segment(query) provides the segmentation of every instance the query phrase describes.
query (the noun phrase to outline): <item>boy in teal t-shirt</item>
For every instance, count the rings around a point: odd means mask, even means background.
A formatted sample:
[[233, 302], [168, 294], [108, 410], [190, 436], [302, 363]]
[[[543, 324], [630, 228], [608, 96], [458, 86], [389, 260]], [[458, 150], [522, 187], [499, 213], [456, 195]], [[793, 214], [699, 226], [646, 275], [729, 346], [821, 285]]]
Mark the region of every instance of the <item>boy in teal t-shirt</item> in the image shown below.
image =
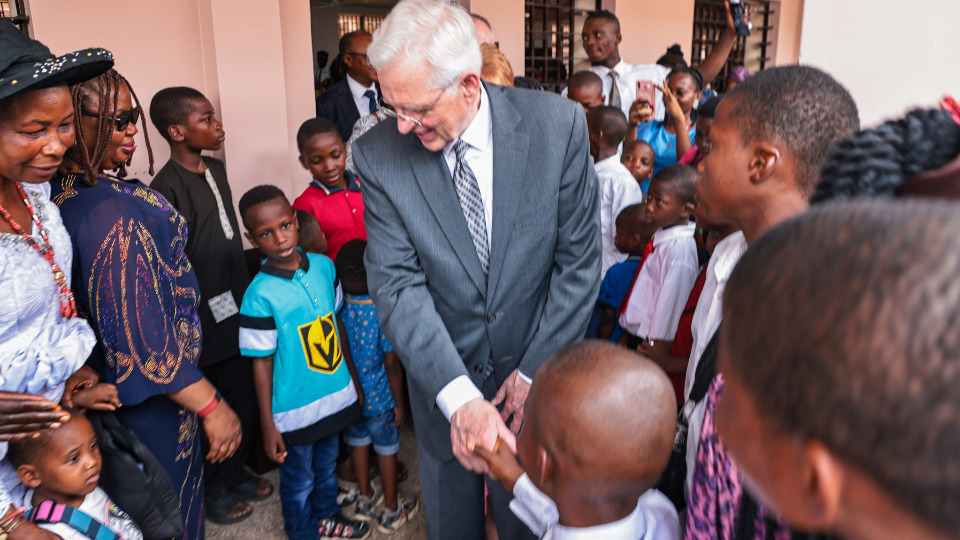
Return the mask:
[[267, 259], [245, 293], [240, 310], [240, 346], [242, 354], [254, 358], [254, 375], [265, 447], [269, 457], [280, 464], [280, 493], [285, 530], [290, 540], [316, 540], [320, 538], [366, 538], [370, 526], [343, 517], [336, 501], [338, 487], [334, 471], [338, 449], [338, 432], [362, 417], [362, 394], [338, 313], [343, 297], [333, 263], [325, 256], [301, 252], [298, 248], [297, 217], [282, 192], [274, 186], [258, 186], [245, 193], [238, 205], [247, 232], [246, 236]]

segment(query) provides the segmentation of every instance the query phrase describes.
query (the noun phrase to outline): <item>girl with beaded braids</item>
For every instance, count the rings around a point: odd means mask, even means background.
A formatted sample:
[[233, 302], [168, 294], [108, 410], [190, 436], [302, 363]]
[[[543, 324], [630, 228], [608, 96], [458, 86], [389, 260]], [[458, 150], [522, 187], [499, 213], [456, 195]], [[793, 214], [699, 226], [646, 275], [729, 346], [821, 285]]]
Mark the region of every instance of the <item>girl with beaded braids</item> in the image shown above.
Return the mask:
[[950, 97], [941, 102], [941, 109], [922, 109], [911, 111], [904, 117], [844, 138], [835, 145], [821, 172], [821, 179], [811, 199], [812, 203], [842, 198], [912, 196], [960, 198], [960, 105]]
[[[183, 538], [192, 540], [204, 538], [202, 456], [197, 432], [201, 424], [211, 444], [207, 459], [216, 463], [234, 454], [241, 436], [238, 418], [196, 366], [202, 342], [198, 314], [199, 291], [196, 277], [184, 252], [187, 238], [186, 221], [163, 197], [139, 181], [121, 178], [136, 148], [134, 138], [143, 114], [128, 81], [114, 70], [70, 89], [76, 111], [72, 121], [79, 142], [67, 155], [59, 176], [52, 181], [51, 199], [59, 208], [74, 244], [75, 288], [79, 307], [96, 330], [100, 342], [88, 362], [104, 381], [115, 385], [123, 407], [116, 412], [165, 467], [180, 496], [180, 506], [185, 525]], [[104, 170], [117, 170], [117, 176], [106, 174]]]

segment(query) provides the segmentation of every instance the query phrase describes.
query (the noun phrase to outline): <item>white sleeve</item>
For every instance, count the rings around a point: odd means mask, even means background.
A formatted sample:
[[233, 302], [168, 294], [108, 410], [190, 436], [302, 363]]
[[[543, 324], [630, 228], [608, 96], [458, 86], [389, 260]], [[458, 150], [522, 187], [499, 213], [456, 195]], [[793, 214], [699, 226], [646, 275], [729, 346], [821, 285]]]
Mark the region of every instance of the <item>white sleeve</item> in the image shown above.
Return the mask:
[[516, 482], [513, 490], [514, 498], [509, 505], [511, 510], [538, 538], [544, 536], [549, 529], [559, 521], [559, 516], [557, 508], [554, 502], [534, 486], [528, 475], [524, 473]]
[[631, 176], [628, 183], [621, 180], [612, 182], [613, 186], [612, 194], [611, 215], [612, 218], [611, 223], [615, 223], [617, 217], [622, 210], [627, 207], [642, 202], [643, 194], [635, 180]]
[[441, 389], [436, 398], [436, 403], [448, 421], [456, 411], [468, 402], [479, 397], [482, 399], [483, 395], [470, 379], [468, 376], [462, 375], [454, 379]]
[[666, 263], [662, 274], [663, 278], [652, 313], [650, 328], [647, 337], [657, 340], [672, 340], [676, 335], [678, 324], [684, 308], [697, 277], [698, 268], [695, 261], [688, 261], [683, 255], [675, 253]]

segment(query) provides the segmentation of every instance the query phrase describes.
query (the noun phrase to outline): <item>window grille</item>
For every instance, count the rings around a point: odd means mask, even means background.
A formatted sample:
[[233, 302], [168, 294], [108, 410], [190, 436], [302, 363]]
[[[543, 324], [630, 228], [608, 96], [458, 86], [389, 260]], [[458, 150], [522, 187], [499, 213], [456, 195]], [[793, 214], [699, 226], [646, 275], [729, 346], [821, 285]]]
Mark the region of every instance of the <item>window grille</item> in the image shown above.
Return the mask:
[[29, 20], [24, 11], [23, 0], [0, 0], [0, 20], [9, 21], [19, 28], [23, 33], [28, 33], [28, 24]]
[[350, 32], [362, 30], [372, 33], [379, 28], [385, 16], [380, 15], [371, 15], [349, 14], [342, 13], [338, 15], [338, 28], [340, 37]]
[[580, 47], [579, 33], [588, 12], [600, 8], [600, 0], [525, 0], [525, 61], [524, 72], [526, 76], [537, 80], [547, 89], [556, 91], [563, 87], [574, 70], [576, 47]]
[[[725, 92], [727, 76], [735, 66], [743, 66], [752, 72], [763, 70], [771, 59], [768, 55], [768, 48], [771, 44], [770, 38], [773, 27], [771, 21], [772, 10], [769, 2], [758, 0], [744, 2], [753, 8], [752, 24], [753, 29], [749, 37], [738, 36], [727, 62], [717, 77], [712, 83], [712, 88], [720, 92]], [[695, 66], [700, 64], [715, 46], [726, 26], [726, 18], [723, 0], [695, 0], [691, 64]]]

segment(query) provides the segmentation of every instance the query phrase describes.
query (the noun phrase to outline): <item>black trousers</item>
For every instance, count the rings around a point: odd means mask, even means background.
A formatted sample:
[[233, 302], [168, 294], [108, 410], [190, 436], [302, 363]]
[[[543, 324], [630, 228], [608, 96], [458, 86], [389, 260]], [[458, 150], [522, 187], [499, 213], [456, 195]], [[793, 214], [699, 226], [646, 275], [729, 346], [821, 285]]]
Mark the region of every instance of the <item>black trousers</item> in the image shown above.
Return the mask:
[[[204, 462], [204, 472], [205, 490], [211, 499], [219, 499], [237, 486], [255, 477], [245, 469], [252, 447], [256, 440], [259, 429], [259, 411], [253, 377], [253, 359], [235, 356], [201, 369], [206, 378], [220, 391], [224, 399], [239, 417], [242, 429], [242, 441], [236, 452], [229, 458], [219, 463]], [[201, 429], [201, 437], [202, 449], [205, 456], [209, 451], [209, 443], [205, 431]]]

